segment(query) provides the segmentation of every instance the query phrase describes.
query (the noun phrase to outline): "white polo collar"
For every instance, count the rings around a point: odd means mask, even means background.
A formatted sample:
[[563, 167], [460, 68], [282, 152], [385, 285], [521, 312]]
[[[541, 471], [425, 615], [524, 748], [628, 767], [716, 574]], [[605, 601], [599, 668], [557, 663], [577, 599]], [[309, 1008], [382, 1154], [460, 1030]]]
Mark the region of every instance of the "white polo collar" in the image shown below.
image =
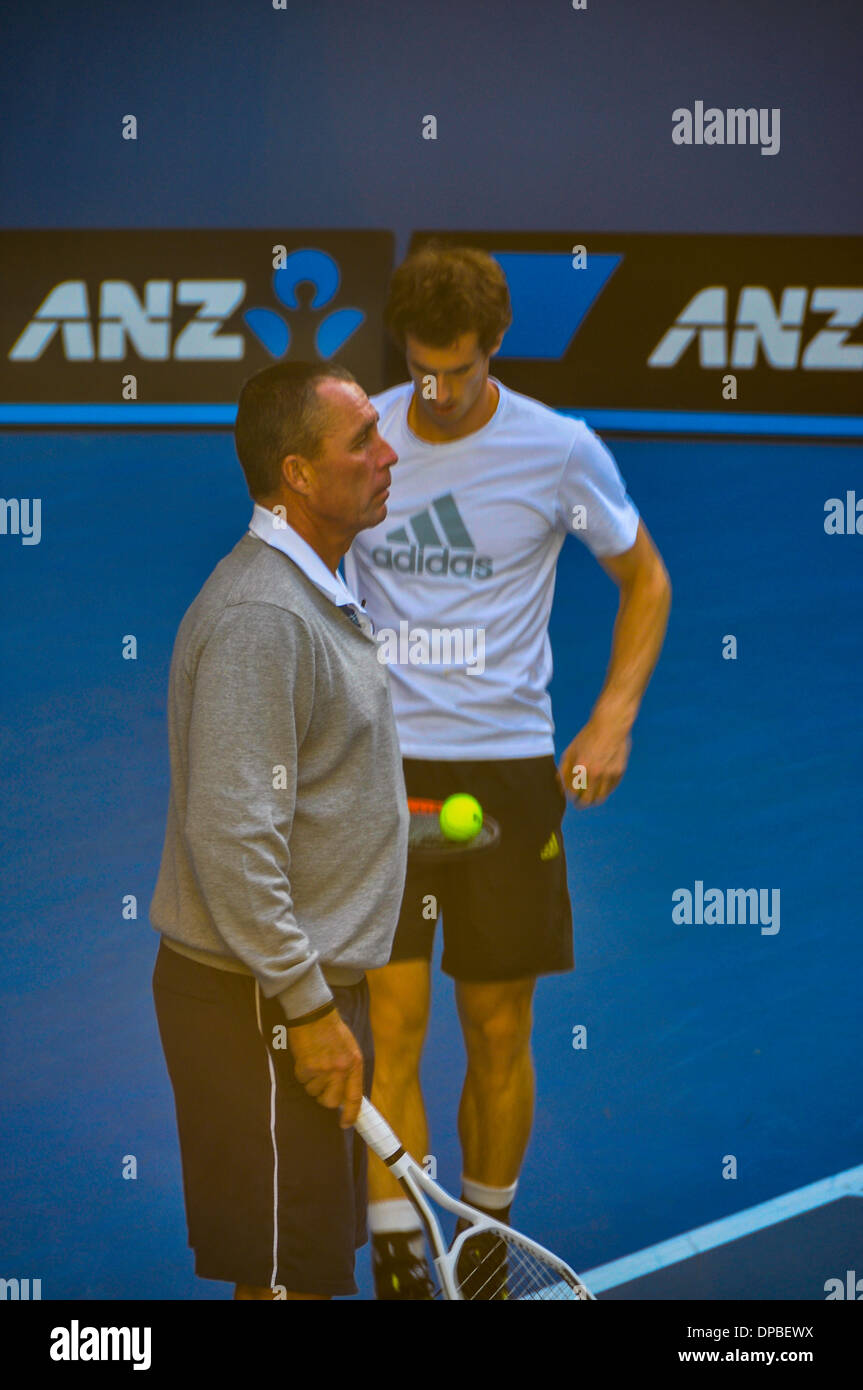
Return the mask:
[[338, 607], [350, 604], [357, 610], [358, 615], [368, 621], [359, 602], [349, 588], [340, 574], [331, 572], [319, 555], [294, 528], [267, 508], [255, 503], [249, 528], [249, 532], [289, 557], [302, 571], [310, 581]]

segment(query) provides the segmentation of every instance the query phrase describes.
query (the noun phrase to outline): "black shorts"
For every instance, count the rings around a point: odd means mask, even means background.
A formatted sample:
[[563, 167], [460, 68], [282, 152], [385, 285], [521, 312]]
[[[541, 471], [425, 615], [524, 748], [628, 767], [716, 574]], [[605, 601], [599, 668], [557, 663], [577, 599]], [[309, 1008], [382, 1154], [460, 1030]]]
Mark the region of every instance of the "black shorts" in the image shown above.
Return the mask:
[[409, 865], [400, 916], [390, 959], [396, 961], [431, 958], [437, 915], [442, 914], [444, 937], [442, 970], [459, 981], [496, 982], [570, 970], [573, 966], [572, 920], [561, 826], [566, 801], [552, 756], [516, 760], [448, 762], [404, 759], [407, 795], [442, 800], [456, 792], [470, 792], [501, 826], [501, 841], [492, 851], [441, 865]]
[[[203, 1278], [333, 1297], [354, 1294], [354, 1249], [366, 1241], [366, 1147], [353, 1130], [340, 1129], [338, 1112], [321, 1107], [295, 1079], [292, 1051], [273, 1047], [273, 1026], [286, 1022], [279, 1001], [265, 999], [253, 977], [227, 972], [185, 958], [161, 943], [152, 981], [159, 1029], [174, 1093], [181, 1152], [189, 1244], [195, 1252], [195, 1273]], [[371, 1090], [373, 1056], [368, 1014], [368, 988], [365, 981], [349, 987], [330, 987], [339, 1010], [365, 1057], [365, 1094]]]

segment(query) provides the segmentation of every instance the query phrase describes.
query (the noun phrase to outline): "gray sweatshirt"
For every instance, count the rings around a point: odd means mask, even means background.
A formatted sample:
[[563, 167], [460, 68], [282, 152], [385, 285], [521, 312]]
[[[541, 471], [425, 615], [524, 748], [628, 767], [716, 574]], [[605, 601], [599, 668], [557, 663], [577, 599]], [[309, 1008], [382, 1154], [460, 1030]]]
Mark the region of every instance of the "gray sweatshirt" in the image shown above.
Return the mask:
[[214, 570], [181, 622], [172, 657], [168, 702], [171, 790], [161, 867], [150, 910], [153, 926], [186, 954], [218, 967], [252, 972], [266, 997], [278, 996], [289, 1019], [299, 1018], [332, 1000], [329, 984], [345, 983], [388, 961], [403, 892], [409, 819], [386, 665], [379, 662], [376, 641], [327, 598], [284, 553], [247, 534]]

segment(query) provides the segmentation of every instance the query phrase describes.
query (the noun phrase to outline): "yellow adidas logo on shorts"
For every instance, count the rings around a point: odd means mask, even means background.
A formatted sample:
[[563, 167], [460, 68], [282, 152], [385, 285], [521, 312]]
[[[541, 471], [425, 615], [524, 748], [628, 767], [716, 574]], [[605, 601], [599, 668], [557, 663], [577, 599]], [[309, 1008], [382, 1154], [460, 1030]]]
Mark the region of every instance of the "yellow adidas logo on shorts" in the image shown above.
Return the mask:
[[556, 833], [553, 831], [540, 853], [540, 860], [547, 861], [559, 856], [560, 852], [560, 845]]

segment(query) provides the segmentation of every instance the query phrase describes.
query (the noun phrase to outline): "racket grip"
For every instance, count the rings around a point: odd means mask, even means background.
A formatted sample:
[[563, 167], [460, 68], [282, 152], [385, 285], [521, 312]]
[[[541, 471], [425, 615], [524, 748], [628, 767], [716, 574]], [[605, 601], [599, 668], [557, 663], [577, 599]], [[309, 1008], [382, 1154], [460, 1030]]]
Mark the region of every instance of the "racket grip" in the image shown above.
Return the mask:
[[385, 1162], [402, 1148], [400, 1141], [386, 1121], [365, 1096], [362, 1100], [359, 1114], [354, 1126], [362, 1138], [375, 1154]]

